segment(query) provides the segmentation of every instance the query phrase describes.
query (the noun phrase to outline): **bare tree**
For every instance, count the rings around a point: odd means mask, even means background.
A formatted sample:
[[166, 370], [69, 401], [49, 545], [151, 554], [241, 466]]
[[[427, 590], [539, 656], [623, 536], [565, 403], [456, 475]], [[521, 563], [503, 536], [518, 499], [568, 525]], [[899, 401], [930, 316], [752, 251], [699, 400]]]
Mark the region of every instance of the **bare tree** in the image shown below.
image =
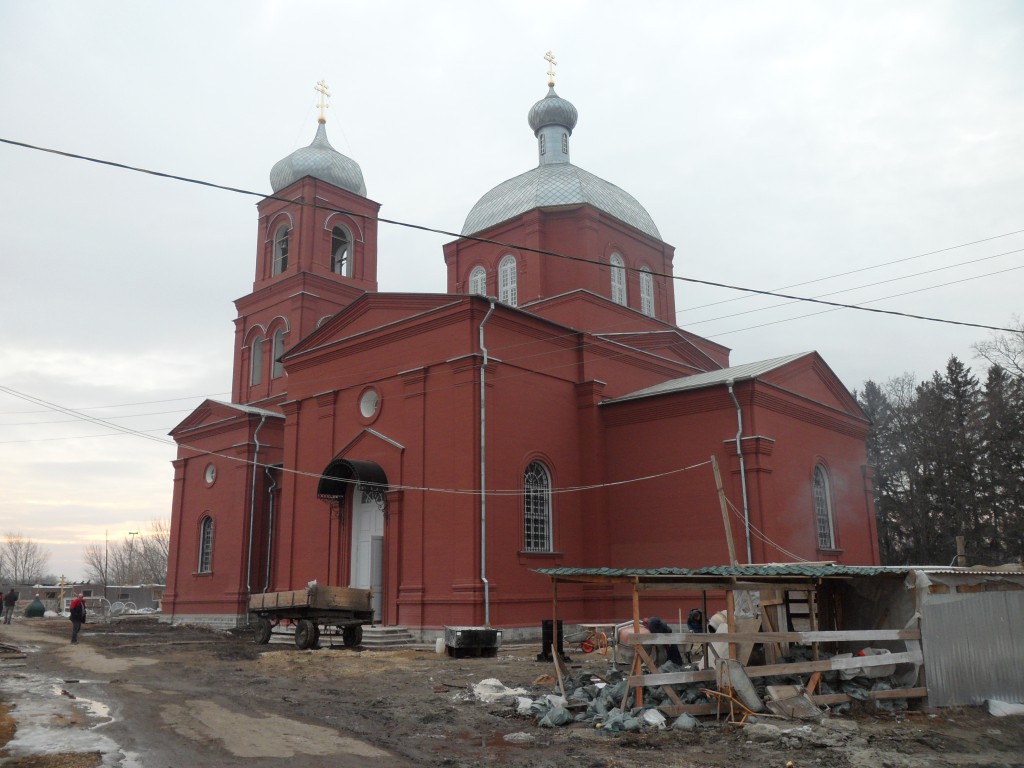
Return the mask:
[[993, 334], [989, 340], [975, 344], [973, 348], [977, 355], [992, 364], [998, 365], [1017, 378], [1024, 378], [1024, 321], [1018, 316], [1014, 316], [1012, 325], [1017, 331], [1012, 333]]
[[92, 544], [86, 547], [84, 556], [87, 578], [103, 585], [165, 584], [166, 580], [169, 545], [169, 523], [159, 520], [151, 523], [149, 532], [143, 535], [129, 535], [122, 541], [105, 544]]
[[0, 572], [8, 582], [19, 584], [32, 584], [40, 581], [48, 564], [49, 556], [39, 544], [25, 537], [20, 533], [8, 533], [0, 544]]

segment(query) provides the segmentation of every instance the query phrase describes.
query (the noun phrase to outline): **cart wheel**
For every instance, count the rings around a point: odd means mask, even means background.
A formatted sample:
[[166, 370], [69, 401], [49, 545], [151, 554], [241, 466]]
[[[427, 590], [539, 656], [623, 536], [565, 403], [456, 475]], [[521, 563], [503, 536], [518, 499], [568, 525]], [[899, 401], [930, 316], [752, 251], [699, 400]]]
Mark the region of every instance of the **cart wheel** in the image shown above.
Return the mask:
[[254, 642], [260, 645], [269, 643], [272, 631], [272, 627], [271, 623], [268, 619], [261, 617], [257, 617], [251, 624], [254, 634]]
[[296, 623], [294, 639], [297, 648], [304, 650], [316, 647], [319, 639], [319, 627], [313, 622], [303, 618]]
[[594, 645], [592, 641], [589, 640], [585, 640], [580, 643], [580, 648], [583, 653], [587, 654], [592, 653], [594, 649]]
[[354, 625], [347, 625], [342, 628], [342, 637], [344, 646], [349, 648], [359, 646], [362, 640], [362, 629], [361, 625], [356, 624]]

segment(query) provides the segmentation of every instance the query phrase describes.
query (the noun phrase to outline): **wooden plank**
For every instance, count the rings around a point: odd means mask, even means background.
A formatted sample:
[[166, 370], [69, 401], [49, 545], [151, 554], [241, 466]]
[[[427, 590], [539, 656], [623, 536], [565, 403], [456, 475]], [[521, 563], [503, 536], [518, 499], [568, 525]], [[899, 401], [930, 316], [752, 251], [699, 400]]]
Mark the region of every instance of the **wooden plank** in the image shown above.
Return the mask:
[[[799, 674], [905, 663], [921, 664], [923, 659], [921, 653], [917, 650], [900, 653], [884, 654], [863, 657], [833, 658], [823, 660], [772, 665], [754, 666], [746, 668], [747, 675], [752, 678], [766, 677], [776, 675]], [[630, 675], [627, 684], [632, 687], [641, 685], [645, 686], [687, 684], [694, 682], [715, 680], [715, 670], [700, 670], [671, 673], [661, 673], [645, 675]]]
[[623, 644], [686, 644], [712, 642], [753, 642], [757, 643], [780, 642], [800, 643], [861, 642], [903, 640], [918, 640], [922, 637], [919, 629], [880, 629], [878, 630], [848, 630], [805, 632], [771, 632], [735, 633], [700, 633], [670, 633], [646, 635], [635, 635], [624, 639]]
[[[914, 687], [912, 688], [871, 691], [866, 692], [870, 700], [890, 699], [927, 698], [927, 687]], [[853, 701], [853, 698], [846, 694], [823, 694], [810, 697], [814, 703], [820, 705], [831, 705]]]

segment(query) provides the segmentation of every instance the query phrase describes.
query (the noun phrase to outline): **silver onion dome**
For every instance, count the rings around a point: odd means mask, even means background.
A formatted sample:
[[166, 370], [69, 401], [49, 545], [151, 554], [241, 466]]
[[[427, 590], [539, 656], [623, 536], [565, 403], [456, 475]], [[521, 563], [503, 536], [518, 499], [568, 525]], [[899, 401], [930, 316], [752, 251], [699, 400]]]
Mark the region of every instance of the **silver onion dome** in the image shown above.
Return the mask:
[[565, 127], [571, 135], [578, 119], [578, 111], [572, 103], [558, 96], [554, 89], [550, 84], [548, 93], [545, 97], [534, 104], [528, 115], [528, 122], [535, 135], [545, 126], [554, 125]]
[[291, 153], [273, 166], [270, 173], [270, 181], [272, 189], [275, 193], [306, 176], [311, 176], [365, 197], [366, 188], [360, 166], [353, 160], [335, 150], [327, 139], [325, 123], [321, 122], [312, 143]]
[[638, 201], [619, 187], [569, 163], [569, 137], [577, 122], [578, 114], [574, 105], [558, 96], [551, 85], [546, 97], [534, 104], [527, 118], [538, 142], [538, 167], [504, 182], [486, 193], [476, 204], [466, 218], [461, 234], [470, 235], [538, 208], [582, 204], [588, 204], [661, 241], [660, 234], [652, 218]]

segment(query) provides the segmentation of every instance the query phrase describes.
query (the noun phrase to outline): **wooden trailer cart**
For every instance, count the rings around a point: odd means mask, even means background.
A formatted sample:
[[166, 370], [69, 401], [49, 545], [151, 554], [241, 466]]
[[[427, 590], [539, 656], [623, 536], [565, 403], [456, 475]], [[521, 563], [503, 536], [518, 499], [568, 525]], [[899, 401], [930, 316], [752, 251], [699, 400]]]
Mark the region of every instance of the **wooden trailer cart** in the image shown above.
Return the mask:
[[316, 648], [322, 634], [333, 637], [340, 635], [345, 647], [357, 647], [362, 641], [362, 624], [372, 624], [373, 618], [371, 590], [320, 585], [312, 585], [305, 589], [290, 591], [253, 594], [249, 599], [250, 625], [254, 631], [256, 644], [264, 644], [269, 642], [273, 628], [279, 625], [294, 625], [294, 644], [300, 649]]

